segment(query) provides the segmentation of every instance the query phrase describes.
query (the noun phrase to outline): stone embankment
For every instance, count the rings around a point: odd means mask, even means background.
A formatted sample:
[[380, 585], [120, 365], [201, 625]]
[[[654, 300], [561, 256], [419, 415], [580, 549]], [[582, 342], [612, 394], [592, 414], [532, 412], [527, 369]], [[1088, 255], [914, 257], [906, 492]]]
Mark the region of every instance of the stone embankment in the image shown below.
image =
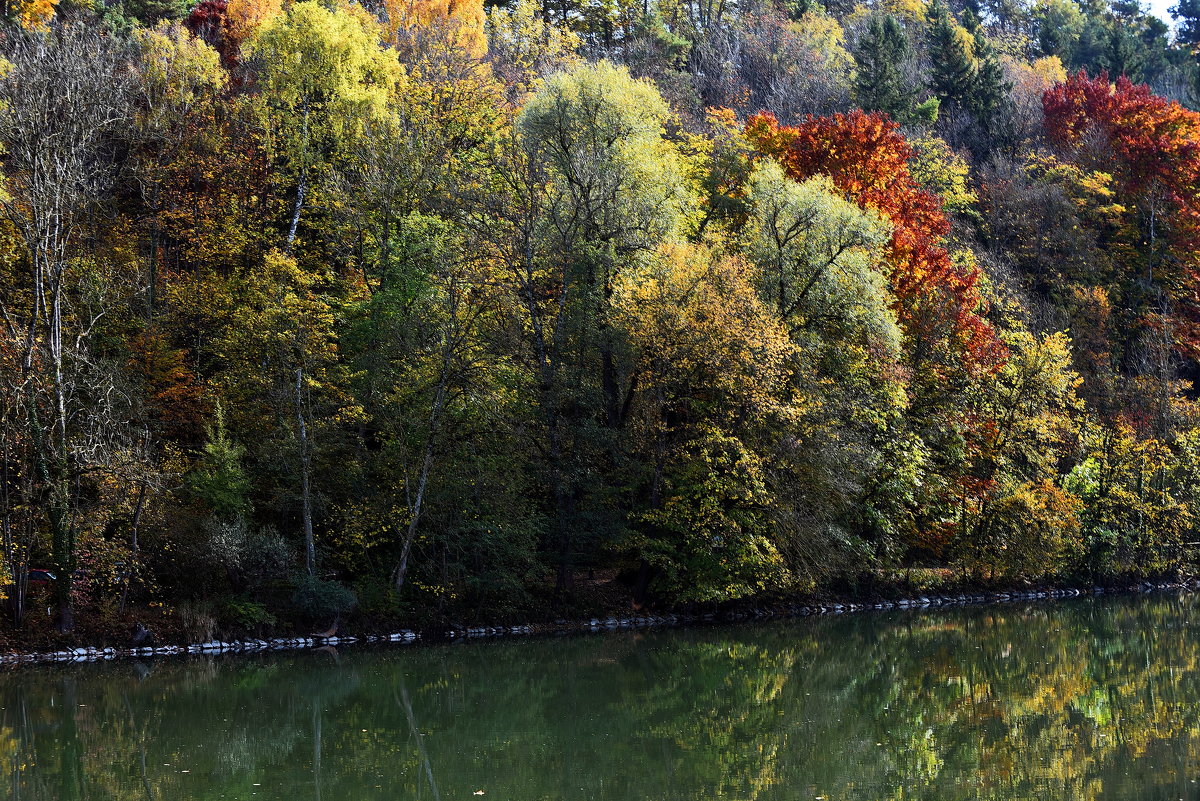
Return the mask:
[[1183, 583], [1146, 583], [1116, 588], [1017, 590], [923, 595], [899, 600], [861, 601], [828, 601], [801, 603], [779, 603], [766, 606], [740, 607], [721, 612], [648, 614], [633, 616], [594, 617], [587, 620], [560, 620], [547, 624], [512, 626], [481, 626], [419, 632], [407, 630], [385, 635], [288, 637], [267, 639], [213, 640], [201, 643], [123, 648], [84, 647], [48, 652], [20, 653], [0, 653], [0, 665], [95, 662], [123, 658], [153, 658], [183, 655], [248, 654], [352, 645], [407, 644], [419, 641], [449, 641], [537, 634], [614, 631], [728, 622], [756, 621], [872, 611], [928, 609], [1047, 600], [1111, 594], [1145, 593], [1170, 590], [1185, 591], [1200, 590], [1200, 579]]

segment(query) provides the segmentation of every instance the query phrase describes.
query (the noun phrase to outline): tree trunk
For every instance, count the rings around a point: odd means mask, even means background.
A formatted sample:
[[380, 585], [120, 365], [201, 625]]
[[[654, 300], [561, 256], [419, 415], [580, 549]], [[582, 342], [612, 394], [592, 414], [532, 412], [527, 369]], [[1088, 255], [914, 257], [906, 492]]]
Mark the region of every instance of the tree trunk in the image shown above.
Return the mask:
[[417, 531], [423, 508], [423, 502], [431, 470], [437, 432], [445, 405], [446, 394], [452, 357], [454, 333], [447, 331], [443, 345], [442, 365], [439, 381], [431, 409], [416, 495], [413, 501], [408, 525], [406, 529], [400, 560], [393, 573], [394, 585], [397, 591], [402, 590], [405, 582], [411, 548]]
[[307, 191], [308, 177], [307, 168], [301, 173], [292, 215], [286, 239], [286, 250], [290, 254], [292, 250], [303, 205]]
[[302, 507], [306, 571], [309, 577], [315, 577], [315, 543], [313, 529], [313, 520], [311, 490], [311, 458], [307, 424], [304, 411], [302, 387], [303, 379], [303, 368], [296, 368], [295, 398], [300, 450]]
[[308, 181], [307, 147], [308, 143], [309, 109], [308, 101], [306, 99], [303, 105], [302, 137], [304, 156], [304, 162], [301, 168], [295, 202], [286, 240], [286, 251], [290, 254], [292, 250], [300, 217], [307, 191]]
[[131, 549], [129, 562], [126, 567], [119, 607], [119, 614], [124, 612], [131, 578], [136, 569], [139, 549], [138, 531], [146, 494], [146, 483], [144, 480], [139, 486], [139, 490], [131, 525], [130, 545]]

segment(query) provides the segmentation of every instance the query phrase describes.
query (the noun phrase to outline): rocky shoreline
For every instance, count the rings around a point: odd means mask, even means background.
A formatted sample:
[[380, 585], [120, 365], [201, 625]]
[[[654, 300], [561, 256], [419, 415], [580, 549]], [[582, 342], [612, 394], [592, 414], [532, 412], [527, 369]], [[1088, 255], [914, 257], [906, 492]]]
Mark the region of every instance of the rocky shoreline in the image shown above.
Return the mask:
[[246, 654], [306, 650], [349, 645], [413, 644], [420, 641], [437, 642], [530, 635], [583, 633], [771, 620], [872, 611], [915, 610], [1073, 598], [1077, 597], [1170, 591], [1192, 592], [1200, 589], [1200, 579], [1183, 582], [1143, 583], [1120, 587], [1107, 587], [997, 591], [924, 595], [897, 600], [865, 601], [831, 601], [777, 604], [708, 612], [648, 614], [625, 616], [592, 617], [586, 620], [560, 620], [547, 624], [459, 627], [418, 631], [407, 629], [388, 634], [344, 635], [214, 640], [198, 643], [120, 648], [81, 647], [42, 652], [0, 653], [0, 665], [6, 666], [53, 663], [84, 663], [133, 658], [152, 658], [188, 655]]

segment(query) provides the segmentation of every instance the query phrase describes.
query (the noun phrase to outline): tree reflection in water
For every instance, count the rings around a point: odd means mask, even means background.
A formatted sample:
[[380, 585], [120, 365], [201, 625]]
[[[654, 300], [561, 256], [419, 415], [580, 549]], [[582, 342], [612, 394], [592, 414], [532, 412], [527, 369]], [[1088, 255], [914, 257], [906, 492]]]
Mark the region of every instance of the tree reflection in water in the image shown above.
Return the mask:
[[368, 651], [160, 662], [31, 669], [9, 672], [0, 688], [0, 753], [13, 799], [442, 799], [465, 798], [482, 789], [490, 799], [800, 799], [1200, 799], [1200, 668], [1196, 633], [1200, 617], [1195, 598], [1183, 596], [809, 619], [762, 625]]

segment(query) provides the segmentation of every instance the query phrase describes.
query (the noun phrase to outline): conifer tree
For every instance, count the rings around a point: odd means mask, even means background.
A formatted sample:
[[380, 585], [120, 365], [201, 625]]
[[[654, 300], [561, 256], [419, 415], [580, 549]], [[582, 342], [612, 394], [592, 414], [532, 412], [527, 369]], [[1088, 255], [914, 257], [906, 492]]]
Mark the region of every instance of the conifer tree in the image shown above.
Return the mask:
[[982, 34], [976, 36], [976, 47], [977, 65], [971, 92], [967, 99], [967, 104], [969, 109], [988, 140], [988, 145], [993, 145], [998, 135], [1004, 108], [1008, 101], [1012, 86], [1005, 78], [999, 59], [995, 51]]
[[1179, 0], [1176, 4], [1169, 9], [1170, 13], [1177, 24], [1175, 34], [1177, 43], [1192, 47], [1200, 45], [1200, 0]]
[[1141, 49], [1139, 39], [1123, 25], [1115, 23], [1109, 26], [1102, 44], [1103, 49], [1100, 55], [1100, 60], [1103, 67], [1113, 78], [1125, 76], [1135, 83], [1143, 82], [1143, 69], [1146, 56]]
[[897, 119], [904, 119], [911, 111], [915, 93], [906, 83], [900, 67], [911, 54], [908, 39], [898, 21], [891, 15], [872, 17], [854, 52], [857, 69], [854, 87], [858, 103], [864, 110], [885, 112]]
[[934, 0], [929, 9], [928, 47], [931, 63], [929, 86], [940, 99], [963, 106], [971, 93], [975, 82], [975, 66], [970, 35], [953, 20], [947, 7], [939, 0]]

